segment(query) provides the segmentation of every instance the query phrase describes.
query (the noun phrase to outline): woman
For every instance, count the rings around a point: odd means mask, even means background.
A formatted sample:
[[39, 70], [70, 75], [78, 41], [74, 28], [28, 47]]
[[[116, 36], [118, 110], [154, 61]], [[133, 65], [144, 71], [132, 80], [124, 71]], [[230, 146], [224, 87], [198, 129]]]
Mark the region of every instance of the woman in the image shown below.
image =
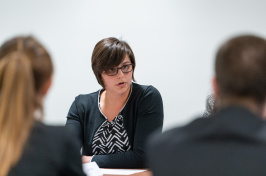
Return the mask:
[[85, 95], [81, 95], [77, 96], [72, 105], [67, 116], [67, 121], [66, 126], [72, 130], [74, 138], [80, 139], [80, 148], [82, 146], [83, 162], [95, 161], [100, 167], [107, 168], [141, 168], [145, 167], [144, 159], [145, 155], [145, 144], [148, 136], [155, 130], [162, 130], [163, 122], [163, 105], [161, 96], [157, 89], [152, 86], [145, 86], [134, 83], [134, 71], [136, 63], [134, 55], [130, 47], [126, 42], [113, 38], [107, 38], [98, 42], [95, 47], [92, 56], [92, 68], [99, 84], [102, 86], [101, 90]]
[[80, 153], [76, 151], [78, 146], [68, 139], [67, 131], [62, 127], [55, 127], [47, 126], [40, 122], [42, 113], [42, 101], [48, 90], [52, 81], [53, 66], [49, 54], [41, 44], [34, 38], [30, 36], [19, 36], [5, 42], [0, 49], [0, 162], [0, 176], [8, 175], [12, 176], [18, 175], [23, 176], [36, 175], [40, 176], [55, 175], [83, 175]]

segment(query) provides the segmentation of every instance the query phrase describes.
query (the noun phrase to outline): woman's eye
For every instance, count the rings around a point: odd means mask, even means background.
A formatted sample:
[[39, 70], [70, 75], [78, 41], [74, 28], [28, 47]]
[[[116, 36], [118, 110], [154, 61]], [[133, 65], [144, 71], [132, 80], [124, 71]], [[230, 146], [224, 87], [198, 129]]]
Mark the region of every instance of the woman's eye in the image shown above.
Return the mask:
[[128, 65], [123, 65], [122, 68], [123, 69], [125, 70], [128, 69]]

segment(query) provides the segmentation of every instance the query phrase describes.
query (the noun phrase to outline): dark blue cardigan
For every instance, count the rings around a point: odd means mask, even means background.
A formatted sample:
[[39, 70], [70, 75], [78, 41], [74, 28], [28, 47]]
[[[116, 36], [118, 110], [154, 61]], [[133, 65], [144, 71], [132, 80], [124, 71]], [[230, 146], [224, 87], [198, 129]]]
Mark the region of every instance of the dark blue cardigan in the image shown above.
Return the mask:
[[[101, 168], [141, 168], [146, 167], [144, 160], [146, 155], [145, 146], [148, 137], [154, 130], [162, 130], [163, 124], [163, 104], [161, 96], [158, 90], [152, 86], [146, 86], [132, 83], [132, 92], [125, 107], [120, 113], [123, 117], [123, 124], [125, 129], [126, 129], [131, 147], [132, 147], [130, 151], [105, 155], [95, 155], [92, 160], [96, 162]], [[98, 97], [99, 91], [93, 93], [84, 95], [80, 95], [76, 97], [68, 113], [67, 118], [66, 127], [73, 131], [73, 138], [77, 138], [80, 139], [80, 147], [83, 147], [82, 154], [85, 155], [92, 156], [92, 141], [95, 133], [102, 123], [106, 120], [99, 110], [98, 105]]]

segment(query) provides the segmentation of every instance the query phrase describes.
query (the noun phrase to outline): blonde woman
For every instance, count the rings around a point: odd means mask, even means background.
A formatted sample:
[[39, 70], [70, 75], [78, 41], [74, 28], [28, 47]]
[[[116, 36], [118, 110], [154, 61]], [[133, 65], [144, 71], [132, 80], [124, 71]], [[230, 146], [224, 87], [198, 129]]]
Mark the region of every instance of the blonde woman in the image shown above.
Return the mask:
[[7, 175], [11, 176], [16, 175], [24, 176], [35, 175], [83, 175], [81, 160], [77, 147], [73, 141], [68, 140], [67, 133], [63, 127], [53, 127], [44, 125], [41, 121], [42, 107], [42, 99], [46, 94], [52, 82], [53, 66], [49, 53], [46, 50], [36, 39], [30, 36], [18, 36], [7, 41], [0, 47], [0, 163], [0, 175], [3, 176]]

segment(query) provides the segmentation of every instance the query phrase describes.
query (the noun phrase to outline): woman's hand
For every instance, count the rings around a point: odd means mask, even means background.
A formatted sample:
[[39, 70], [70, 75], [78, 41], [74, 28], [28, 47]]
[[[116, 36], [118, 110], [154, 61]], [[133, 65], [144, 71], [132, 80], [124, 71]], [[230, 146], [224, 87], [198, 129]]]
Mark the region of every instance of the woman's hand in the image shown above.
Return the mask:
[[91, 161], [92, 157], [93, 156], [88, 156], [82, 155], [82, 163], [84, 164], [85, 163], [89, 163]]

